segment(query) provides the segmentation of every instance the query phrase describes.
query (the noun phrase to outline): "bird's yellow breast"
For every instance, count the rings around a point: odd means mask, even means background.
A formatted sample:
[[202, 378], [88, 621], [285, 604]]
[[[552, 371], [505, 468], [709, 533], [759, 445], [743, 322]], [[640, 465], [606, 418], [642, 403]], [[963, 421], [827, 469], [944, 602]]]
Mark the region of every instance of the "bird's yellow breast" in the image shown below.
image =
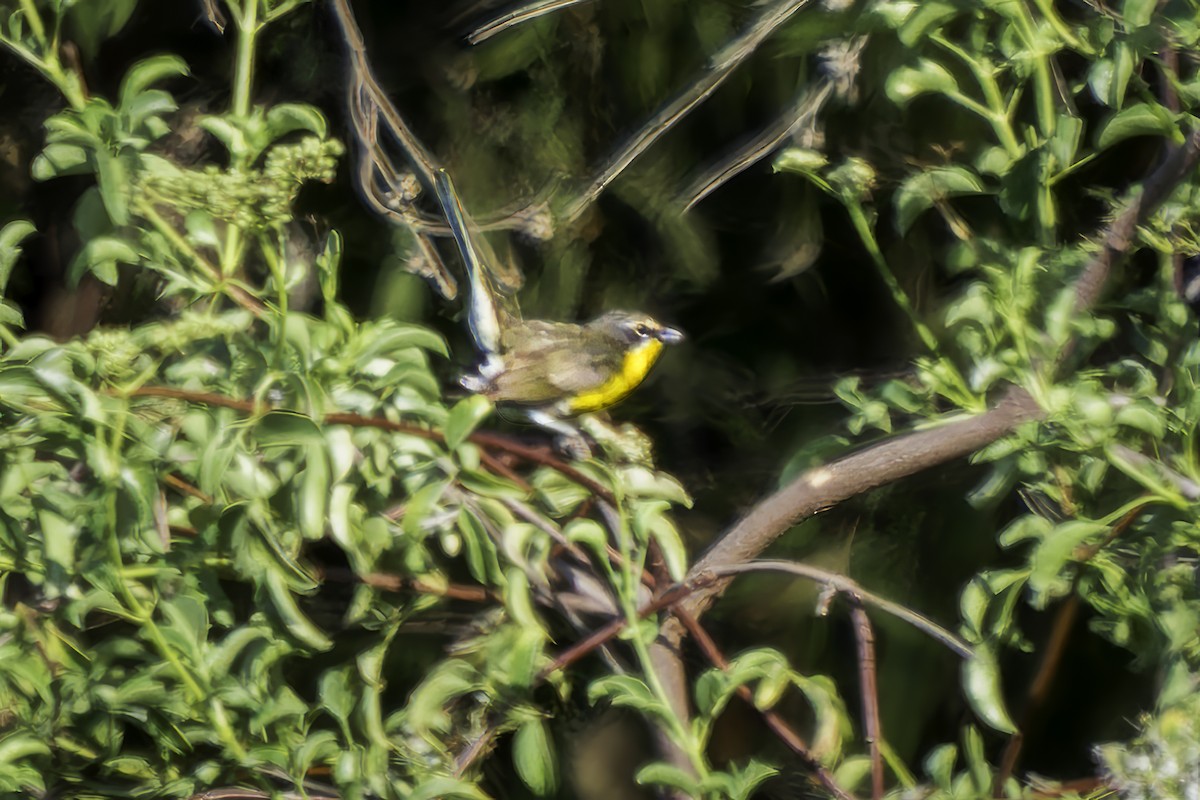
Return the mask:
[[600, 385], [593, 389], [579, 394], [567, 401], [568, 408], [571, 414], [587, 413], [603, 409], [620, 401], [642, 382], [658, 358], [663, 348], [663, 343], [657, 339], [648, 339], [625, 353], [621, 369]]

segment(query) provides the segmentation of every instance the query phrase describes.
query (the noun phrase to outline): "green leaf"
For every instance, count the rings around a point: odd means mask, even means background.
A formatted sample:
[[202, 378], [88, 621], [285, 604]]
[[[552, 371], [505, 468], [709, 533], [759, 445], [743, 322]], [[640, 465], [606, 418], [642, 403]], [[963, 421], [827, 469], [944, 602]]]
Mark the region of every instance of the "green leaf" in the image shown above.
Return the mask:
[[949, 94], [958, 92], [958, 84], [953, 75], [939, 63], [926, 59], [920, 59], [915, 67], [902, 67], [893, 71], [887, 80], [885, 90], [888, 97], [898, 106], [904, 106], [913, 99], [925, 93]]
[[506, 587], [505, 596], [506, 606], [514, 622], [526, 630], [539, 631], [542, 627], [542, 623], [534, 609], [532, 593], [528, 579], [522, 570], [517, 567], [510, 567], [506, 572]]
[[1034, 595], [1034, 606], [1042, 608], [1050, 597], [1060, 596], [1070, 591], [1070, 581], [1063, 574], [1064, 567], [1075, 560], [1079, 547], [1090, 540], [1100, 538], [1109, 530], [1107, 526], [1087, 520], [1069, 520], [1057, 526], [1042, 541], [1032, 554], [1030, 560], [1031, 573], [1029, 579], [1029, 586]]
[[1139, 103], [1128, 107], [1115, 114], [1101, 128], [1097, 136], [1097, 148], [1104, 150], [1119, 142], [1132, 137], [1148, 135], [1163, 136], [1175, 139], [1179, 134], [1173, 115], [1165, 108], [1157, 104]]
[[102, 149], [98, 149], [95, 154], [98, 185], [105, 209], [115, 225], [120, 226], [128, 225], [130, 219], [128, 204], [131, 192], [127, 165], [122, 158]]
[[964, 691], [968, 701], [977, 716], [995, 730], [1008, 734], [1015, 734], [1017, 730], [1006, 709], [1002, 694], [999, 667], [994, 649], [990, 644], [980, 644], [975, 648], [973, 657], [966, 659], [962, 667]]
[[555, 749], [542, 719], [534, 719], [522, 725], [515, 733], [513, 743], [513, 759], [516, 770], [523, 783], [539, 797], [550, 796], [557, 791], [559, 781], [557, 759]]
[[321, 112], [311, 105], [283, 103], [271, 107], [266, 114], [267, 133], [269, 141], [273, 141], [289, 133], [299, 130], [309, 131], [324, 139], [327, 134], [327, 123]]
[[343, 666], [326, 670], [320, 678], [318, 695], [320, 699], [320, 705], [333, 716], [348, 739], [352, 738], [350, 723], [356, 702], [355, 694], [350, 685], [354, 671], [350, 665]]
[[[727, 768], [732, 779], [728, 792], [731, 800], [748, 800], [754, 795], [757, 788], [764, 782], [779, 773], [779, 769], [752, 759], [743, 768], [732, 764]], [[864, 759], [864, 768], [869, 769], [869, 759]]]
[[139, 254], [130, 243], [116, 236], [99, 236], [88, 241], [72, 261], [68, 274], [68, 282], [76, 284], [85, 272], [91, 272], [96, 278], [109, 285], [117, 285], [117, 267], [118, 263], [137, 264], [140, 260]]
[[242, 129], [227, 119], [215, 116], [205, 116], [198, 121], [197, 125], [217, 138], [231, 155], [238, 156], [244, 155], [248, 147], [245, 135]]
[[0, 764], [11, 765], [22, 759], [32, 756], [48, 756], [51, 752], [49, 746], [39, 738], [21, 733], [11, 733], [0, 740]]
[[664, 515], [656, 514], [649, 521], [647, 528], [650, 535], [659, 547], [669, 575], [674, 581], [682, 581], [687, 571], [688, 555], [683, 540], [673, 522]]
[[626, 494], [632, 497], [651, 499], [661, 499], [690, 508], [693, 503], [692, 499], [679, 481], [666, 473], [656, 472], [641, 466], [629, 466], [621, 469], [619, 474]]
[[161, 54], [139, 61], [128, 70], [122, 80], [119, 92], [119, 108], [128, 112], [139, 96], [151, 85], [166, 78], [190, 75], [187, 63], [180, 57], [170, 54]]
[[298, 491], [298, 516], [297, 523], [301, 532], [307, 539], [318, 540], [324, 536], [330, 495], [330, 470], [328, 457], [323, 440], [321, 444], [311, 444], [306, 448], [305, 467]]
[[0, 294], [6, 289], [13, 269], [22, 252], [21, 244], [27, 238], [36, 232], [36, 228], [30, 221], [23, 219], [18, 219], [10, 222], [0, 229]]
[[301, 642], [316, 650], [323, 651], [332, 647], [332, 642], [300, 609], [284, 577], [278, 569], [267, 569], [265, 583], [271, 603], [283, 622], [289, 633]]
[[92, 169], [88, 151], [84, 148], [75, 144], [51, 142], [34, 159], [30, 168], [32, 177], [38, 181], [45, 181], [57, 177], [90, 173]]
[[475, 429], [492, 412], [492, 403], [485, 397], [481, 395], [471, 395], [455, 404], [451, 409], [448, 416], [444, 431], [447, 447], [451, 449], [457, 449]]
[[935, 786], [947, 793], [951, 793], [955, 767], [958, 756], [958, 748], [952, 744], [944, 744], [934, 748], [924, 760], [923, 765], [925, 771], [933, 781]]
[[273, 410], [262, 417], [255, 429], [255, 436], [262, 447], [284, 446], [311, 446], [324, 449], [325, 441], [321, 428], [310, 416], [292, 410]]
[[601, 699], [607, 699], [616, 706], [630, 707], [648, 714], [653, 714], [661, 717], [666, 710], [645, 683], [640, 679], [631, 675], [608, 675], [595, 680], [588, 686], [588, 702], [594, 705]]
[[693, 774], [677, 766], [661, 762], [655, 762], [640, 768], [635, 777], [636, 782], [641, 785], [653, 784], [666, 786], [677, 789], [685, 795], [693, 798], [702, 796], [700, 786]]
[[385, 323], [373, 328], [373, 335], [366, 342], [366, 346], [357, 358], [358, 368], [365, 370], [373, 360], [380, 358], [395, 357], [400, 351], [416, 348], [426, 349], [444, 355], [449, 355], [445, 340], [435, 332], [419, 326]]
[[1147, 434], [1156, 439], [1162, 439], [1166, 434], [1166, 423], [1160, 410], [1152, 404], [1136, 402], [1119, 408], [1115, 416], [1115, 424], [1131, 427]]
[[471, 783], [465, 781], [447, 777], [434, 777], [419, 783], [407, 796], [408, 800], [490, 800], [492, 799]]
[[828, 157], [822, 152], [810, 149], [792, 147], [783, 150], [773, 163], [774, 171], [782, 171], [795, 173], [819, 179], [821, 169], [828, 165]]
[[1034, 514], [1026, 514], [1016, 519], [1001, 532], [998, 537], [998, 543], [1005, 548], [1009, 548], [1023, 541], [1030, 540], [1042, 541], [1049, 535], [1054, 528], [1054, 523], [1044, 517]]
[[207, 610], [195, 597], [188, 595], [180, 595], [160, 602], [159, 607], [163, 612], [173, 630], [179, 633], [186, 646], [185, 652], [195, 660], [199, 659], [203, 647], [207, 641], [209, 625]]
[[905, 48], [913, 48], [921, 41], [925, 39], [930, 31], [940, 30], [944, 23], [958, 15], [960, 9], [957, 5], [939, 0], [923, 0], [923, 2], [912, 4], [899, 2], [894, 5], [902, 7], [915, 5], [915, 10], [905, 17], [898, 33], [898, 37]]
[[1158, 5], [1157, 0], [1124, 0], [1122, 5], [1121, 18], [1127, 29], [1132, 31], [1149, 25], [1153, 19], [1155, 10]]
[[897, 229], [903, 234], [907, 232], [917, 217], [934, 204], [955, 196], [985, 193], [986, 189], [975, 174], [966, 168], [958, 166], [948, 166], [933, 169], [912, 176], [902, 183], [895, 196]]

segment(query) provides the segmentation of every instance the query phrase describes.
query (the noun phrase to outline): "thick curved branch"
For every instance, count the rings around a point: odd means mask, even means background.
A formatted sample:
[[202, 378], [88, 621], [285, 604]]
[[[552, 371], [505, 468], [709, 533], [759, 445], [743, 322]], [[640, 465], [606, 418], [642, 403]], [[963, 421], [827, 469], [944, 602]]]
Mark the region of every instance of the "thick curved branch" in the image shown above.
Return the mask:
[[[808, 471], [758, 504], [706, 552], [690, 570], [689, 577], [720, 571], [725, 566], [743, 563], [754, 558], [784, 532], [799, 522], [859, 494], [973, 453], [1010, 432], [1020, 423], [1040, 416], [1040, 409], [1026, 392], [1015, 388], [991, 411], [931, 429], [895, 437]], [[728, 577], [689, 596], [682, 604], [693, 614], [702, 614], [729, 583]]]

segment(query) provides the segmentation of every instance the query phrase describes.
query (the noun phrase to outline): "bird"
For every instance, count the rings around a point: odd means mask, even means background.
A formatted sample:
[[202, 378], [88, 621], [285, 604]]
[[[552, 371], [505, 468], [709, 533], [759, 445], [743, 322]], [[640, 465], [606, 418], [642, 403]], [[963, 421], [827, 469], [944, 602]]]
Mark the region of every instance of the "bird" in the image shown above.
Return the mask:
[[639, 311], [611, 310], [584, 324], [522, 318], [516, 305], [501, 298], [489, 276], [485, 260], [486, 242], [479, 241], [447, 171], [443, 168], [436, 173], [436, 193], [466, 267], [469, 287], [468, 325], [482, 360], [474, 373], [463, 376], [461, 383], [468, 390], [503, 405], [519, 408], [528, 420], [563, 437], [568, 450], [578, 451], [581, 433], [569, 420], [579, 415], [603, 410], [624, 399], [642, 383], [666, 347], [684, 341], [684, 333]]

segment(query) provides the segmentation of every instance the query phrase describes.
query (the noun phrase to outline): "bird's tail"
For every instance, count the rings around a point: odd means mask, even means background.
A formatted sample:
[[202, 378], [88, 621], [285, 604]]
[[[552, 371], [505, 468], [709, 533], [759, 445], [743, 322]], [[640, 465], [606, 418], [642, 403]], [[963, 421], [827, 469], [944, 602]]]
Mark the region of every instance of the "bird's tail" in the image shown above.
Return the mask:
[[501, 321], [501, 310], [498, 305], [496, 291], [490, 280], [487, 266], [482, 261], [474, 232], [474, 226], [466, 212], [446, 170], [442, 168], [436, 172], [436, 191], [453, 236], [463, 258], [469, 281], [469, 328], [479, 351], [487, 357], [500, 353]]

